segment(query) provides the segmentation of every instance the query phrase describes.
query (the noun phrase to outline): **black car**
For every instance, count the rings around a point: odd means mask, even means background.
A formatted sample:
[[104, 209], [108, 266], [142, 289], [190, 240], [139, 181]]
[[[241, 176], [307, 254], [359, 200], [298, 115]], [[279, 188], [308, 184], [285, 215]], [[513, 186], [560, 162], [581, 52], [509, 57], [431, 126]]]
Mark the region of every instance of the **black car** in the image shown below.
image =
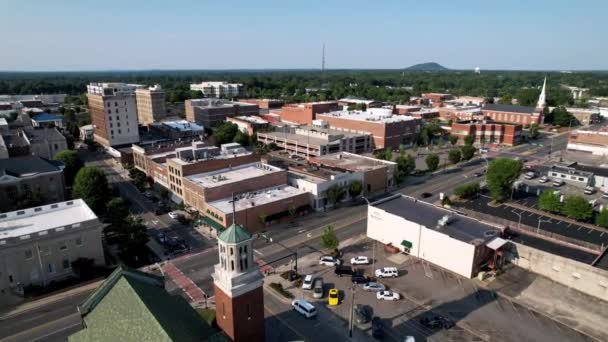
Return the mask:
[[379, 339], [383, 337], [384, 335], [384, 328], [381, 322], [379, 317], [373, 317], [372, 322], [372, 336], [375, 338]]
[[351, 267], [350, 266], [342, 265], [337, 265], [335, 269], [335, 274], [341, 277], [344, 275], [353, 275], [353, 271]]
[[433, 194], [428, 192], [424, 192], [419, 196], [422, 198], [428, 198], [433, 196]]
[[453, 321], [445, 317], [437, 315], [438, 316], [430, 317], [425, 317], [421, 319], [420, 318], [420, 323], [424, 326], [430, 329], [438, 329], [442, 328], [444, 329], [448, 329], [452, 328], [455, 324]]
[[363, 275], [362, 274], [354, 273], [353, 275], [352, 273], [351, 280], [352, 282], [358, 284], [363, 284], [369, 282], [369, 279]]
[[367, 323], [371, 320], [372, 314], [372, 309], [368, 306], [366, 305], [356, 304], [354, 308], [354, 310], [355, 320], [357, 324], [363, 324]]

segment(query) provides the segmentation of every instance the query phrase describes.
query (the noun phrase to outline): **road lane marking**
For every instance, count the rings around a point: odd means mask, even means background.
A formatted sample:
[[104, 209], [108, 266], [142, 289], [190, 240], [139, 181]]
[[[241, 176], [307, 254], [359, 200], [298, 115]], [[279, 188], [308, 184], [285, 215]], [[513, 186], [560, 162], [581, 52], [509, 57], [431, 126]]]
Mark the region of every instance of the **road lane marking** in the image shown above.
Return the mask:
[[256, 253], [258, 255], [262, 256], [265, 254], [256, 249], [254, 249], [254, 253]]

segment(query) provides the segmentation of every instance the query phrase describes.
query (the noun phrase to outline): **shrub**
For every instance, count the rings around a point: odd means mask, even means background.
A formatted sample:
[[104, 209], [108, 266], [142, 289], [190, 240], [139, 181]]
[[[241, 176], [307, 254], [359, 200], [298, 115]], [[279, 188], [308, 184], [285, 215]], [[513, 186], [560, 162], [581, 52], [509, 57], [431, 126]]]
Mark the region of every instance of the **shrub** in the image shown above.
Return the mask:
[[269, 286], [283, 296], [289, 299], [293, 299], [294, 297], [292, 293], [283, 288], [282, 284], [273, 282]]

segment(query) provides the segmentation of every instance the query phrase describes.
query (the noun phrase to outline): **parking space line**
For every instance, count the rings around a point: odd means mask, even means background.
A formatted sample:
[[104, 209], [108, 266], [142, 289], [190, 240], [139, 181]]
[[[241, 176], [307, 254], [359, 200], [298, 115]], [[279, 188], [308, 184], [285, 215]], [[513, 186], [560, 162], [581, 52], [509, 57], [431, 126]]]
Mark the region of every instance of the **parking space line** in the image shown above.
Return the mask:
[[518, 316], [519, 317], [521, 317], [521, 315], [519, 311], [517, 309], [512, 301], [508, 300], [507, 300], [511, 305], [514, 311]]
[[580, 227], [576, 230], [579, 231], [584, 227], [580, 226], [578, 226]]
[[530, 315], [531, 316], [532, 316], [537, 323], [537, 324], [542, 325], [542, 324], [536, 315], [534, 311], [528, 311]]
[[531, 212], [527, 215], [529, 216], [533, 216], [534, 214], [535, 213]]
[[588, 234], [590, 234], [594, 231], [591, 229], [590, 229], [589, 230]]
[[572, 223], [569, 223], [568, 226], [568, 228], [571, 227]]

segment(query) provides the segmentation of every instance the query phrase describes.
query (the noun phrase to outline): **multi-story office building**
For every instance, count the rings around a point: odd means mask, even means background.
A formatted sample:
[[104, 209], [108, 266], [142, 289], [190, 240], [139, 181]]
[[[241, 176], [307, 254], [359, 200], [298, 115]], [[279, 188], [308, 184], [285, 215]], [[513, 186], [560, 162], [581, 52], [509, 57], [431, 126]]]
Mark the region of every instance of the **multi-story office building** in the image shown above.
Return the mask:
[[105, 264], [101, 238], [103, 225], [82, 199], [63, 202], [0, 214], [0, 288], [2, 292], [8, 291], [18, 294], [22, 293], [23, 286], [31, 285], [48, 285], [50, 282], [60, 280], [73, 275], [72, 262], [80, 258], [86, 258], [93, 259], [95, 264], [100, 265]]
[[92, 83], [87, 86], [87, 91], [88, 105], [94, 130], [94, 139], [99, 143], [107, 147], [126, 145], [139, 142], [137, 106], [135, 91], [144, 87], [142, 85], [118, 83]]
[[35, 156], [23, 156], [7, 159], [0, 159], [0, 212], [14, 210], [23, 205], [32, 202], [52, 203], [65, 200], [65, 184], [63, 172], [64, 165], [60, 162], [52, 161]]
[[239, 96], [242, 84], [232, 84], [225, 82], [203, 82], [199, 84], [191, 84], [190, 89], [194, 91], [201, 91], [205, 97], [222, 98], [230, 98]]
[[185, 101], [185, 106], [186, 118], [188, 121], [195, 122], [204, 126], [205, 127], [212, 127], [222, 123], [229, 117], [239, 116], [258, 115], [259, 113], [259, 108], [257, 104], [229, 101], [221, 99], [192, 99]]
[[66, 138], [55, 128], [40, 128], [24, 127], [11, 130], [7, 133], [3, 133], [5, 140], [9, 142], [10, 147], [8, 151], [11, 157], [33, 155], [48, 159], [53, 159], [56, 154], [68, 148]]
[[165, 95], [164, 91], [160, 85], [158, 84], [148, 88], [140, 88], [135, 90], [137, 105], [137, 112], [139, 124], [146, 126], [150, 124], [161, 120], [165, 118], [167, 114], [165, 104]]
[[264, 119], [259, 116], [240, 116], [236, 117], [230, 117], [225, 120], [236, 124], [241, 132], [248, 133], [250, 136], [257, 132], [261, 130], [267, 130], [270, 125], [269, 121]]
[[402, 144], [410, 144], [415, 140], [420, 130], [422, 120], [403, 115], [393, 115], [391, 109], [379, 108], [372, 108], [365, 111], [340, 111], [321, 114], [317, 114], [317, 118], [328, 123], [331, 128], [353, 132], [362, 132], [371, 133], [373, 137], [373, 149], [389, 148], [396, 149]]
[[289, 104], [282, 107], [279, 113], [281, 120], [284, 121], [299, 124], [305, 124], [310, 125], [316, 119], [316, 115], [320, 113], [325, 113], [339, 110], [340, 108], [337, 101], [326, 101], [322, 102], [316, 102], [293, 104]]

